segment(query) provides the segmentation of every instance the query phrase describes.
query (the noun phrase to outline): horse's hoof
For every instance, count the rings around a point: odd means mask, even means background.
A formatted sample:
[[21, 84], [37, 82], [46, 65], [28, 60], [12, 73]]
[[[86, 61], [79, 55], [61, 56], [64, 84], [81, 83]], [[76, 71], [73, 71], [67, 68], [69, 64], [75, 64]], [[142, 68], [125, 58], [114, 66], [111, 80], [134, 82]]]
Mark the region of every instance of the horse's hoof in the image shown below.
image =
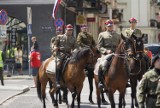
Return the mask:
[[89, 101], [91, 104], [95, 104], [94, 103], [92, 99], [89, 99]]
[[67, 105], [66, 108], [69, 108], [69, 105]]
[[59, 104], [62, 104], [62, 101], [59, 101]]
[[105, 100], [101, 102], [103, 103], [101, 104], [105, 105], [109, 105], [109, 103]]
[[58, 104], [56, 102], [54, 105], [55, 108], [58, 108]]

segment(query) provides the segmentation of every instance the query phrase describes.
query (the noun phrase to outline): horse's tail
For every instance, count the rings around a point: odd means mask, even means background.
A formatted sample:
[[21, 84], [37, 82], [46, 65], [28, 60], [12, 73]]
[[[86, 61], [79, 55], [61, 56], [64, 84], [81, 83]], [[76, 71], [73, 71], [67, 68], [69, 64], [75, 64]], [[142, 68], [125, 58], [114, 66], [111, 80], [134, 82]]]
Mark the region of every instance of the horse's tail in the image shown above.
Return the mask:
[[39, 72], [37, 75], [37, 94], [39, 99], [42, 100], [41, 85], [41, 83], [39, 79]]

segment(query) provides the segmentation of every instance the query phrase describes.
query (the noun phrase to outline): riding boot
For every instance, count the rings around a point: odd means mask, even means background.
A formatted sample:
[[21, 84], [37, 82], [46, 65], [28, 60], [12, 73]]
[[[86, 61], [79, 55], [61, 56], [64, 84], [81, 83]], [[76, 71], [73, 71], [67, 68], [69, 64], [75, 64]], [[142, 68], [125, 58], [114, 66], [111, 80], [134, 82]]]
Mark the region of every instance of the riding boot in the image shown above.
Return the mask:
[[99, 84], [98, 82], [98, 87], [102, 89], [104, 88], [103, 81], [103, 73], [102, 68], [103, 67], [99, 66], [98, 74]]
[[58, 69], [56, 69], [56, 84], [59, 89], [60, 87], [60, 81], [61, 77], [60, 79], [61, 75], [61, 71], [58, 67]]

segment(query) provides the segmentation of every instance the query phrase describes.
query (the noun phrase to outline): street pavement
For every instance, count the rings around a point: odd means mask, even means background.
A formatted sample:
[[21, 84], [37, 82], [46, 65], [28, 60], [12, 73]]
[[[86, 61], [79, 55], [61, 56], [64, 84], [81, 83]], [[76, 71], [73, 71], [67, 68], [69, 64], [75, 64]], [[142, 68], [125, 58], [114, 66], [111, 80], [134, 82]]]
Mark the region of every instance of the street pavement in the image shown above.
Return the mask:
[[[15, 96], [23, 93], [29, 91], [29, 86], [20, 84], [6, 84], [4, 86], [0, 85], [0, 106], [2, 104], [9, 99]], [[5, 82], [5, 80], [11, 80], [26, 79], [31, 79], [32, 77], [28, 75], [18, 76], [20, 75], [13, 75], [10, 77], [4, 77], [4, 84]]]
[[[22, 94], [30, 90], [33, 90], [29, 87], [31, 87], [33, 83], [28, 84], [22, 83], [24, 82], [20, 83], [10, 83], [13, 82], [18, 82], [18, 80], [27, 80], [25, 81], [33, 80], [32, 77], [33, 76], [25, 75], [13, 75], [10, 77], [5, 77], [4, 80], [5, 86], [1, 86], [0, 84], [0, 105], [1, 105], [7, 101], [8, 100], [20, 94]], [[93, 108], [97, 106], [98, 105], [90, 105], [88, 104], [89, 100], [88, 102], [89, 91], [88, 89], [89, 87], [87, 78], [86, 77], [84, 84], [84, 86], [82, 92], [82, 96], [81, 103], [82, 101], [81, 106], [82, 104], [83, 108], [88, 108], [87, 106], [93, 107]], [[130, 99], [130, 95], [131, 91], [130, 88], [127, 88], [126, 93], [126, 103], [128, 107], [126, 108], [130, 107], [130, 103], [131, 103]], [[119, 94], [117, 91], [115, 94], [116, 99], [115, 97], [115, 101], [117, 105], [118, 100], [118, 96]], [[96, 102], [96, 97], [95, 90], [94, 88], [93, 95], [93, 101]], [[65, 108], [65, 104], [62, 104], [61, 107], [62, 108], [64, 107]], [[71, 103], [70, 97], [69, 99], [69, 103]], [[102, 108], [106, 107], [102, 105]], [[47, 88], [47, 92], [49, 89], [50, 88]], [[68, 96], [71, 97], [71, 96], [72, 95]], [[107, 107], [108, 108], [108, 104]], [[95, 89], [95, 86], [94, 87]]]

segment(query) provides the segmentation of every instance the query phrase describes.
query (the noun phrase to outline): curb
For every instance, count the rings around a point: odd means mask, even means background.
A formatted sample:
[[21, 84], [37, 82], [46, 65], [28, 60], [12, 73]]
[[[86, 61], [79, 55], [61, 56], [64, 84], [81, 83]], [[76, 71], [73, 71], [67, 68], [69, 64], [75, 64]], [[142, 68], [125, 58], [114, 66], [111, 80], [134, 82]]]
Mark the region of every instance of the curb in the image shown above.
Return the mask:
[[[28, 86], [19, 92], [17, 90], [18, 93], [13, 94], [15, 95], [9, 96], [5, 98], [1, 101], [0, 100], [0, 105], [1, 105], [10, 99], [14, 97], [24, 93], [30, 90]], [[5, 90], [4, 88], [3, 90]], [[9, 90], [9, 89], [8, 88], [8, 90]]]
[[12, 76], [10, 77], [4, 76], [4, 80], [7, 80], [16, 79], [14, 80], [19, 79], [33, 79], [33, 77], [32, 76], [28, 76], [27, 74], [27, 76], [25, 75], [23, 76]]

